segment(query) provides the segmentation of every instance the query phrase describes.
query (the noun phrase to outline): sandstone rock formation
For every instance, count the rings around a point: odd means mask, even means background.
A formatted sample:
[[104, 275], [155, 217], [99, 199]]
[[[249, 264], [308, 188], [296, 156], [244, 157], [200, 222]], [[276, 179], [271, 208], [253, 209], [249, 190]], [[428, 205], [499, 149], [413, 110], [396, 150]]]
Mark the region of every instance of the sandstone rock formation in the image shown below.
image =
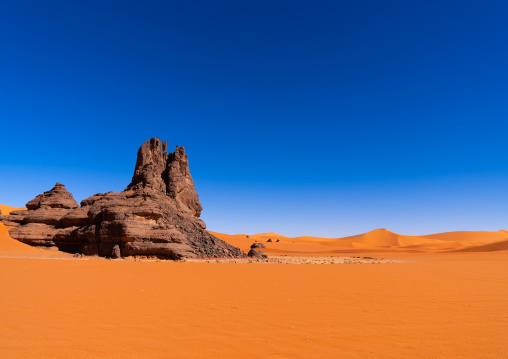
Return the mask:
[[26, 204], [26, 208], [29, 210], [46, 209], [50, 208], [59, 209], [72, 209], [80, 207], [77, 202], [76, 202], [71, 193], [66, 190], [65, 186], [59, 183], [56, 183], [55, 187], [49, 191], [44, 192], [44, 193], [37, 196]]
[[245, 257], [244, 253], [205, 231], [206, 226], [199, 217], [202, 209], [189, 169], [187, 156], [183, 147], [177, 147], [175, 153], [167, 153], [168, 142], [161, 142], [159, 138], [153, 138], [141, 146], [138, 152], [137, 160], [132, 181], [123, 192], [115, 193], [96, 194], [82, 201], [80, 207], [63, 185], [57, 183], [54, 188], [38, 196], [26, 204], [27, 210], [13, 212], [9, 215], [0, 216], [4, 224], [14, 227], [9, 232], [12, 237], [28, 244], [45, 247], [55, 247], [63, 251], [116, 258], [128, 256], [141, 256], [171, 259], [196, 258]]

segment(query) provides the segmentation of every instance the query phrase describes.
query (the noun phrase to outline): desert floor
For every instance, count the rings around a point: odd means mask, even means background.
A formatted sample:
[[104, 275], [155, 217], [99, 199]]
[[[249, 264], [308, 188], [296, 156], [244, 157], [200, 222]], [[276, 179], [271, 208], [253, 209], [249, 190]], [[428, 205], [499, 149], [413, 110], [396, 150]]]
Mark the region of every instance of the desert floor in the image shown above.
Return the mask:
[[[508, 251], [478, 251], [416, 252], [411, 250], [375, 251], [349, 249], [341, 256], [370, 256], [398, 262], [375, 264], [326, 264], [220, 263], [86, 259], [74, 259], [68, 255], [35, 249], [9, 238], [5, 226], [0, 225], [0, 358], [355, 358], [508, 358]], [[325, 254], [321, 247], [311, 243], [295, 244], [291, 250], [276, 249], [284, 256], [305, 253], [310, 247], [310, 255]], [[476, 244], [482, 247], [481, 240], [475, 237]], [[495, 237], [496, 243], [504, 243]]]

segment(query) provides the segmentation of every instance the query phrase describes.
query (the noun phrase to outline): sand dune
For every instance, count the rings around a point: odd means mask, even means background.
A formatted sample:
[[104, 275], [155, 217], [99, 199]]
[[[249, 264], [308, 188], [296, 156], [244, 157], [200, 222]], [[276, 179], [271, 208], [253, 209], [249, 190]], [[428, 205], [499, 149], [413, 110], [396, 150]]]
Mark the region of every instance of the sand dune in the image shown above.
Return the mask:
[[[5, 255], [10, 255], [17, 254], [19, 255], [40, 253], [41, 250], [13, 239], [8, 235], [8, 228], [4, 224], [0, 222], [0, 256]], [[23, 209], [26, 207], [13, 207], [5, 205], [0, 204], [0, 210], [2, 214], [8, 214], [12, 211]]]
[[488, 244], [480, 245], [472, 247], [456, 250], [456, 252], [487, 252], [504, 251], [508, 251], [508, 239], [503, 241]]
[[426, 244], [435, 244], [440, 242], [437, 240], [420, 237], [403, 235], [395, 233], [385, 229], [377, 229], [364, 234], [337, 239], [338, 245], [347, 243], [352, 246], [369, 247], [399, 247], [420, 246]]
[[0, 208], [1, 214], [8, 214], [12, 211], [20, 210], [25, 209], [27, 208], [25, 207], [14, 207], [0, 204]]
[[24, 254], [39, 253], [41, 250], [13, 239], [8, 235], [8, 228], [4, 224], [0, 223], [0, 255], [5, 254]]
[[4, 224], [0, 222], [0, 257], [12, 257], [35, 258], [66, 258], [73, 257], [69, 254], [56, 251], [50, 251], [33, 247], [16, 240], [10, 237], [8, 233], [8, 228]]
[[[231, 235], [214, 232], [211, 233], [231, 244], [239, 247], [244, 251], [248, 251], [253, 242], [263, 242], [266, 247], [263, 251], [268, 254], [295, 255], [337, 255], [341, 253], [382, 252], [431, 252], [454, 251], [483, 246], [483, 251], [491, 250], [501, 250], [502, 246], [484, 246], [488, 244], [499, 242], [504, 239], [508, 239], [508, 232], [503, 230], [495, 232], [480, 231], [470, 232], [465, 231], [441, 233], [419, 236], [411, 236], [394, 233], [386, 229], [377, 229], [363, 234], [340, 238], [326, 238], [306, 236], [294, 237], [289, 237], [271, 232], [249, 235], [245, 234]], [[270, 238], [273, 242], [267, 242]]]
[[460, 241], [469, 242], [467, 241], [476, 242], [489, 242], [498, 241], [504, 239], [508, 239], [508, 231], [504, 230], [498, 231], [460, 231], [439, 233], [419, 236], [425, 238], [436, 239], [444, 241], [455, 241], [462, 242]]

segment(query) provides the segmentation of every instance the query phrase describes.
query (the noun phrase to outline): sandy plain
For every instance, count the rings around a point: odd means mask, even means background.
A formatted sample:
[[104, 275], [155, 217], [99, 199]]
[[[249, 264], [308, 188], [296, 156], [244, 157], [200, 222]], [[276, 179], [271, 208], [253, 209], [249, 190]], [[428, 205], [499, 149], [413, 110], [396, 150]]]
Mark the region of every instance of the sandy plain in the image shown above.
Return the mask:
[[[412, 240], [385, 230], [344, 239], [328, 239], [312, 237], [291, 238], [273, 234], [220, 236], [245, 250], [256, 240], [263, 241], [270, 256], [305, 258], [371, 257], [392, 260], [398, 263], [358, 263], [353, 260], [347, 264], [302, 264], [298, 259], [290, 263], [220, 263], [87, 259], [75, 259], [64, 253], [43, 251], [10, 239], [6, 226], [0, 225], [0, 358], [406, 358], [508, 358], [508, 252], [504, 246], [508, 236], [502, 232], [469, 232], [422, 236]], [[267, 243], [268, 238], [280, 241]]]

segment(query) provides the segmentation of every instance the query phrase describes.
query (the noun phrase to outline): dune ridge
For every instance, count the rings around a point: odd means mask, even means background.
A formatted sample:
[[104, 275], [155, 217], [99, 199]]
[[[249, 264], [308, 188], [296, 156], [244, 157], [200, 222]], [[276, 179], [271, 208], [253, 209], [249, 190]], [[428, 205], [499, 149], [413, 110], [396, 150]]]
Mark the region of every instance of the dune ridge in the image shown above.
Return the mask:
[[0, 204], [0, 208], [1, 214], [6, 215], [6, 214], [10, 214], [10, 212], [18, 210], [23, 210], [27, 208], [25, 207], [14, 207], [6, 205]]
[[486, 244], [470, 247], [456, 250], [453, 252], [488, 252], [507, 251], [508, 249], [508, 239], [502, 241]]
[[461, 241], [490, 242], [494, 241], [508, 238], [508, 231], [504, 230], [500, 230], [498, 231], [459, 231], [438, 233], [419, 236], [425, 238], [436, 239], [446, 241]]
[[[272, 232], [248, 235], [244, 234], [231, 235], [215, 232], [210, 233], [247, 252], [253, 242], [264, 242], [266, 247], [263, 251], [269, 254], [302, 255], [332, 255], [342, 253], [382, 251], [383, 252], [438, 252], [471, 251], [503, 251], [508, 249], [503, 243], [508, 240], [508, 231], [503, 230], [497, 231], [464, 231], [448, 232], [417, 236], [412, 236], [395, 233], [383, 228], [379, 228], [363, 234], [339, 238], [327, 238], [307, 236], [290, 237]], [[273, 241], [268, 242], [269, 238]]]

